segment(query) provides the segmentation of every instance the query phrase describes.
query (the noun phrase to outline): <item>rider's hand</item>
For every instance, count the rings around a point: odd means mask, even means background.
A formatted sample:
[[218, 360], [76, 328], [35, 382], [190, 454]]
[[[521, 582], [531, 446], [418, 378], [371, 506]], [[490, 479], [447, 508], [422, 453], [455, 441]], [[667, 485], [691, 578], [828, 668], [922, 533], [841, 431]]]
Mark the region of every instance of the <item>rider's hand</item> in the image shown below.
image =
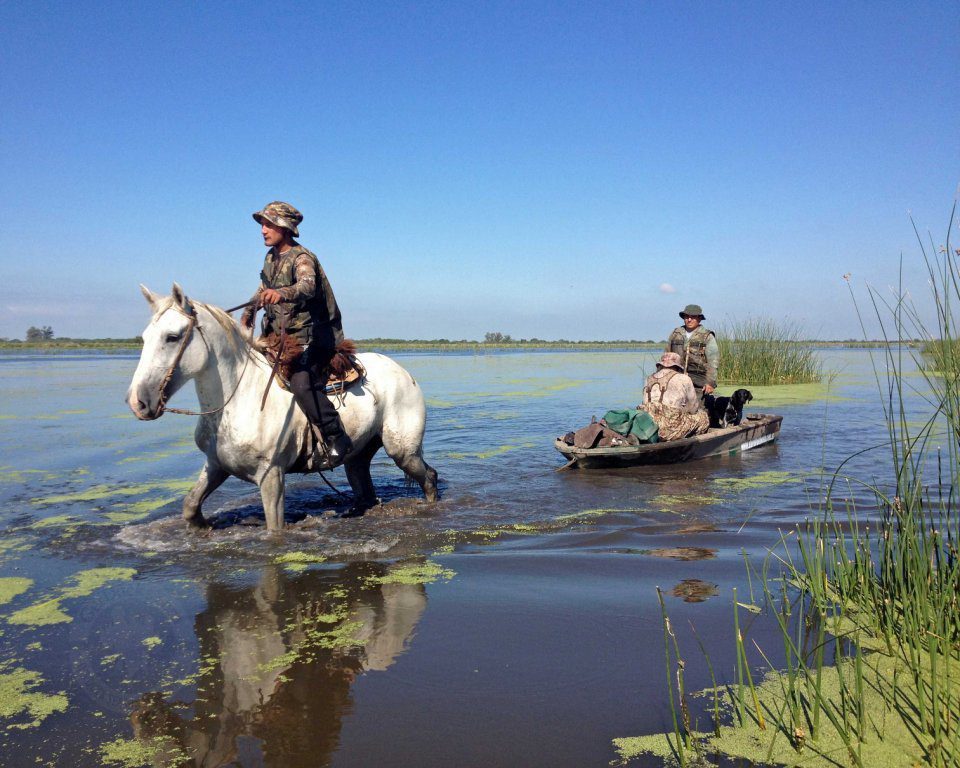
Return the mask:
[[276, 290], [267, 288], [263, 290], [260, 299], [261, 306], [272, 305], [281, 302], [283, 299], [282, 295]]
[[703, 391], [706, 394], [711, 394], [715, 391], [715, 387], [709, 384], [705, 384]]

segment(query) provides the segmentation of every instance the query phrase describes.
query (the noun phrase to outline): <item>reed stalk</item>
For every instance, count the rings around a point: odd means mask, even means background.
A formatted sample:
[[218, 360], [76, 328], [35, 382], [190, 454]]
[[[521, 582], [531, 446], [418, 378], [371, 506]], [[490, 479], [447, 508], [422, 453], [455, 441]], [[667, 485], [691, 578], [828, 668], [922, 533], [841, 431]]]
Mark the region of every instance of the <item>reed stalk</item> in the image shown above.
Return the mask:
[[722, 327], [717, 335], [720, 358], [719, 383], [750, 385], [765, 385], [811, 383], [819, 382], [822, 377], [821, 363], [810, 343], [803, 341], [800, 327], [788, 322], [779, 322], [769, 319], [758, 318], [732, 322]]

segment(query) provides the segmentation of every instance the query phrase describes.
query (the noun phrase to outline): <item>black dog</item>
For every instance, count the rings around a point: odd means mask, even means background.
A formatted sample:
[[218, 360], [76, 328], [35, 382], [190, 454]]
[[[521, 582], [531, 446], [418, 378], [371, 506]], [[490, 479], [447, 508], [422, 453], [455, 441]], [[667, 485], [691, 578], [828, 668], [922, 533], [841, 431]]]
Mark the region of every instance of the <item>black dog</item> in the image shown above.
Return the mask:
[[730, 398], [725, 396], [717, 397], [708, 394], [704, 396], [704, 405], [710, 416], [710, 426], [716, 428], [740, 425], [744, 406], [753, 399], [751, 391], [744, 389], [737, 389]]

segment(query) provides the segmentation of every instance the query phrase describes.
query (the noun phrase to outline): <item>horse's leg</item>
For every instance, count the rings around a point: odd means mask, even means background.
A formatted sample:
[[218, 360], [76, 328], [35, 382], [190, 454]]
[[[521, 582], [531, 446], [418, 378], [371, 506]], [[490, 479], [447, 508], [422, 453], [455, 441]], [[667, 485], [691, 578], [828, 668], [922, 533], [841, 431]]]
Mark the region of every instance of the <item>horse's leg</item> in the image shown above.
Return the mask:
[[351, 456], [345, 464], [346, 475], [355, 496], [353, 510], [359, 512], [376, 505], [378, 501], [370, 472], [370, 464], [373, 457], [382, 445], [380, 437], [375, 435], [360, 451]]
[[393, 452], [387, 441], [384, 445], [387, 452], [401, 470], [418, 482], [428, 502], [436, 502], [438, 497], [437, 488], [438, 475], [436, 471], [425, 462], [422, 456], [422, 448], [418, 447], [415, 451], [405, 451], [399, 445], [400, 450]]
[[278, 530], [284, 528], [284, 504], [285, 474], [282, 468], [275, 465], [268, 468], [259, 482], [262, 502], [268, 531]]
[[201, 509], [203, 503], [229, 476], [227, 472], [208, 461], [202, 470], [195, 484], [185, 497], [182, 508], [182, 515], [185, 521], [194, 528], [206, 528], [208, 524], [203, 516]]

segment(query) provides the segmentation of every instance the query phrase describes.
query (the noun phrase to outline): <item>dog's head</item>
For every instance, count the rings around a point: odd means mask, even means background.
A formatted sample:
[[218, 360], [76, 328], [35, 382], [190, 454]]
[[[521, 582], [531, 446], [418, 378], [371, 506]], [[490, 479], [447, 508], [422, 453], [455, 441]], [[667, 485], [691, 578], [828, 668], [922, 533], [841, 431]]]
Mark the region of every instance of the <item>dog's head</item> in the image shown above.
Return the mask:
[[739, 389], [734, 391], [731, 397], [731, 404], [736, 408], [738, 412], [742, 410], [746, 403], [753, 399], [752, 394], [749, 390], [743, 389]]

